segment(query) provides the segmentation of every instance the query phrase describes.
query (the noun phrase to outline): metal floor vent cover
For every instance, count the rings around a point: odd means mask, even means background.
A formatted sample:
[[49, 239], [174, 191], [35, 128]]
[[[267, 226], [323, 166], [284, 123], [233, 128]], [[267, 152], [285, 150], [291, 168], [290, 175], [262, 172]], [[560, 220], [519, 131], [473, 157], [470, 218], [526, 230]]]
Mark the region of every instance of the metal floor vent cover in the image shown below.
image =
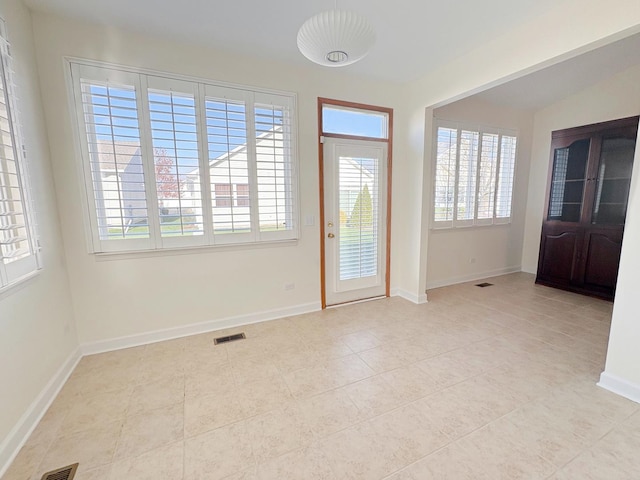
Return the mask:
[[74, 477], [79, 464], [77, 463], [52, 471], [48, 472], [43, 475], [41, 480], [72, 480]]
[[483, 288], [486, 287], [493, 286], [493, 284], [491, 283], [484, 282], [482, 283], [476, 284], [475, 286]]
[[217, 345], [223, 343], [240, 340], [242, 339], [246, 339], [246, 337], [244, 333], [240, 333], [238, 334], [231, 335], [229, 336], [221, 337], [214, 339], [214, 344]]

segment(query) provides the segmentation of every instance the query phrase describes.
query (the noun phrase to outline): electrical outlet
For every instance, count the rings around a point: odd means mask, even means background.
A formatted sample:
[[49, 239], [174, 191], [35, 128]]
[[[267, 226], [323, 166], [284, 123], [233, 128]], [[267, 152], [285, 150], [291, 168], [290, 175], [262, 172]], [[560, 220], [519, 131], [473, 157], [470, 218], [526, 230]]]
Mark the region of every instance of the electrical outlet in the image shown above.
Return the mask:
[[469, 262], [470, 264], [474, 264], [476, 262], [476, 258], [472, 257], [470, 259], [469, 257]]
[[283, 288], [284, 288], [285, 292], [286, 291], [294, 290], [295, 288], [295, 283], [291, 282], [287, 282], [289, 283], [285, 283]]

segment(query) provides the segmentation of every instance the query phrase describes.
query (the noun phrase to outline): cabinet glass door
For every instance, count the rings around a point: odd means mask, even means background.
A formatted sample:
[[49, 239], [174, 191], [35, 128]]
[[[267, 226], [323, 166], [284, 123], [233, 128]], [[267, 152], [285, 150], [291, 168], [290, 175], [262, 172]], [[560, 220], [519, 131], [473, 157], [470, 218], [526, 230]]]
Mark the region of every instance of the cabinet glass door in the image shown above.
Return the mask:
[[625, 219], [635, 147], [635, 138], [604, 138], [602, 143], [591, 223], [602, 225], [620, 225], [625, 223]]
[[589, 153], [590, 139], [576, 140], [570, 146], [554, 149], [554, 155], [551, 186], [549, 202], [549, 208], [547, 220], [556, 220], [568, 222], [579, 222], [582, 210], [583, 196], [586, 180], [586, 169]]

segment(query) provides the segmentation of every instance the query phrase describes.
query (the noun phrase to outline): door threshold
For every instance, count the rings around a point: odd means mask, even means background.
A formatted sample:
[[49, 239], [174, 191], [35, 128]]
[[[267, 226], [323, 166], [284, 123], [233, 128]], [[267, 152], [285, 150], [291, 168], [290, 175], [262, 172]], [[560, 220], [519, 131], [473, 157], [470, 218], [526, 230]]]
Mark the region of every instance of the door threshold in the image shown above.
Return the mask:
[[377, 300], [385, 298], [389, 298], [387, 296], [383, 294], [378, 296], [370, 297], [362, 299], [344, 302], [330, 305], [327, 305], [326, 308], [327, 309], [335, 308], [343, 306], [361, 303]]

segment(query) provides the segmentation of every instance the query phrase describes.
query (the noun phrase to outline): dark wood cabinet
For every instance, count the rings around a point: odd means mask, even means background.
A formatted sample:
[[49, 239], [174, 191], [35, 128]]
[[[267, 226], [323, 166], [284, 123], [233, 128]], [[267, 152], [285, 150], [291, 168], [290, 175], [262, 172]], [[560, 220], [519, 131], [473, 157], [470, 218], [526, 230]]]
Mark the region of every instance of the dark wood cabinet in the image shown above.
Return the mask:
[[536, 282], [542, 284], [612, 300], [615, 290], [629, 193], [639, 116], [552, 132], [550, 167]]

